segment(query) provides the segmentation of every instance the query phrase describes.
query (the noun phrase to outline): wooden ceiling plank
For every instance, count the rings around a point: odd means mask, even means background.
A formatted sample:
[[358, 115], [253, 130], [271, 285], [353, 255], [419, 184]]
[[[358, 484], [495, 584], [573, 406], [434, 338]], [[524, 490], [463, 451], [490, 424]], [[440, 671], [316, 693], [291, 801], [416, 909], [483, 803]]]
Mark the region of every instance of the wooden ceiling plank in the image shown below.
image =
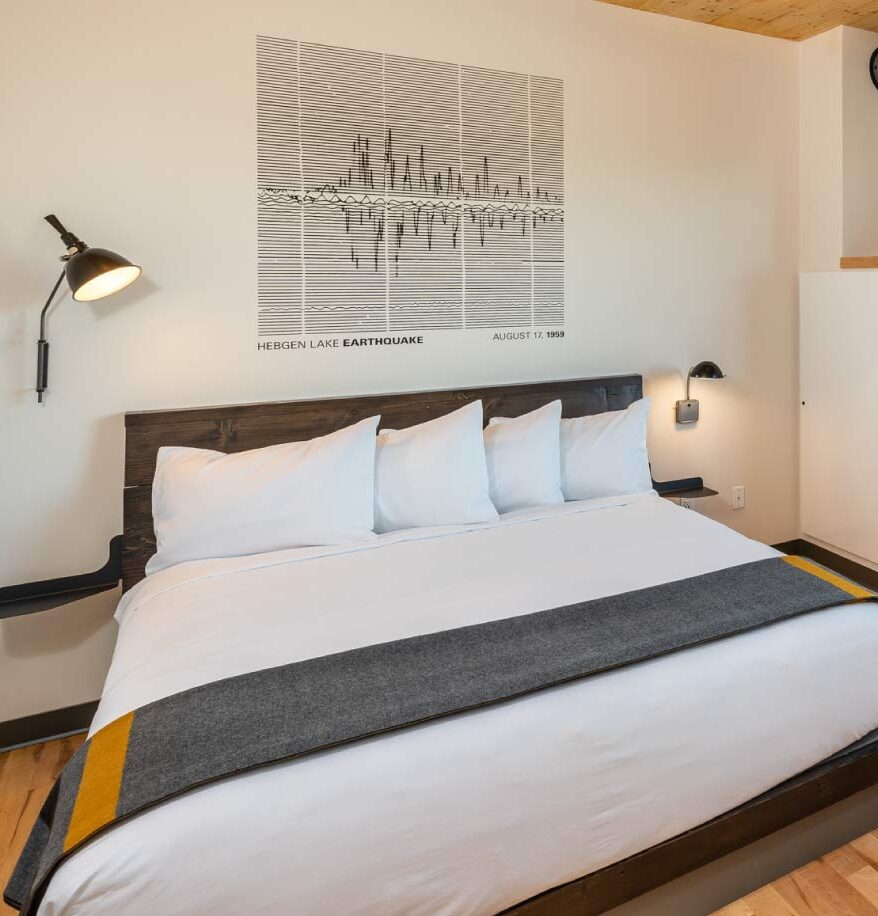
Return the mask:
[[878, 32], [878, 0], [601, 0], [611, 4], [715, 25], [726, 28], [793, 40], [801, 40], [842, 25], [847, 25]]
[[870, 31], [878, 31], [878, 11], [873, 10], [869, 11], [863, 11], [853, 18], [852, 22], [846, 23], [858, 28]]

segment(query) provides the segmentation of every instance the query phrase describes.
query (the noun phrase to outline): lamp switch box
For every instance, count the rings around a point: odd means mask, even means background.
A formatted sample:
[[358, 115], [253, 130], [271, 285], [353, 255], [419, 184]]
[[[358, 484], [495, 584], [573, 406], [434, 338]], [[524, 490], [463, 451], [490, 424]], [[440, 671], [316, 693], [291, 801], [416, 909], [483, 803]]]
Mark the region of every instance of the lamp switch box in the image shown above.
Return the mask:
[[699, 417], [699, 401], [695, 399], [679, 400], [676, 403], [676, 420], [677, 424], [688, 424], [696, 422]]
[[743, 509], [746, 504], [746, 488], [743, 486], [736, 486], [731, 489], [732, 501], [732, 508], [735, 510]]

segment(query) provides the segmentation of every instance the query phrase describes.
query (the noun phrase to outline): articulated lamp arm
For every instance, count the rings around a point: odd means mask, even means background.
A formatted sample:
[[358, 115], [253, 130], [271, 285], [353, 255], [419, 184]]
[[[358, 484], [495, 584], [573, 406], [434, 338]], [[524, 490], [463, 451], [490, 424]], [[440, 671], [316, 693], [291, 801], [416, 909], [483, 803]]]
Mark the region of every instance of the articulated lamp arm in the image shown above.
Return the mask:
[[43, 395], [48, 385], [48, 359], [49, 345], [45, 335], [45, 325], [47, 312], [65, 276], [63, 269], [41, 311], [40, 320], [40, 337], [38, 341], [37, 366], [37, 376], [36, 389], [39, 403], [43, 403]]

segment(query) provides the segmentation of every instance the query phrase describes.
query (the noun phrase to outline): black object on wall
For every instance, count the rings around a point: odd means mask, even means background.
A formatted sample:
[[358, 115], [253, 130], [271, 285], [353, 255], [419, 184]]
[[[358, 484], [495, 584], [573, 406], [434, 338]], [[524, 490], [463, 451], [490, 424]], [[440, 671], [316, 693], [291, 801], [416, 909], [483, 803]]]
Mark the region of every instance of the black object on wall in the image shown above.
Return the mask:
[[718, 495], [718, 492], [705, 486], [702, 477], [693, 477], [661, 482], [653, 479], [653, 487], [660, 496], [679, 499], [694, 499]]
[[0, 619], [29, 614], [63, 605], [117, 587], [121, 578], [124, 535], [117, 535], [109, 542], [109, 558], [103, 567], [91, 573], [15, 585], [0, 588]]
[[48, 385], [48, 364], [49, 346], [46, 336], [46, 318], [48, 310], [65, 276], [76, 301], [93, 301], [110, 295], [129, 285], [141, 275], [141, 268], [114, 252], [104, 248], [91, 248], [63, 226], [56, 216], [50, 214], [44, 218], [59, 233], [68, 253], [60, 258], [65, 267], [55, 284], [41, 312], [40, 321], [40, 337], [38, 342], [36, 390], [40, 404]]

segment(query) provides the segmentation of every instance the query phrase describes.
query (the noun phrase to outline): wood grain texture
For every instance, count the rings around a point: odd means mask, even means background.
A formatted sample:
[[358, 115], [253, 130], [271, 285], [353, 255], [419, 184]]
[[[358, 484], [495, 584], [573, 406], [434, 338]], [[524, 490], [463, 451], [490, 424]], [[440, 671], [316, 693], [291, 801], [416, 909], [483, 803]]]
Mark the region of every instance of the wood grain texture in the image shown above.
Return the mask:
[[638, 374], [591, 379], [578, 379], [504, 386], [267, 403], [162, 411], [126, 413], [125, 490], [123, 504], [125, 543], [123, 555], [123, 590], [127, 590], [143, 577], [146, 561], [156, 551], [151, 508], [151, 487], [158, 447], [171, 445], [195, 447], [234, 452], [325, 435], [370, 416], [381, 414], [381, 426], [402, 428], [429, 420], [481, 398], [486, 419], [495, 416], [517, 416], [560, 398], [566, 418], [623, 409], [642, 397], [642, 378]]
[[840, 261], [840, 265], [842, 269], [878, 269], [878, 256], [865, 257], [842, 257]]
[[718, 910], [713, 916], [878, 916], [878, 831], [874, 831], [827, 855]]
[[847, 25], [878, 32], [878, 8], [874, 0], [601, 0], [606, 3], [768, 36], [796, 41], [805, 39], [842, 25]]
[[[0, 754], [0, 887], [5, 887], [14, 866], [46, 797], [62, 768], [85, 739], [85, 735], [77, 735], [40, 744], [31, 745]], [[0, 916], [12, 916], [17, 912], [0, 902]]]

